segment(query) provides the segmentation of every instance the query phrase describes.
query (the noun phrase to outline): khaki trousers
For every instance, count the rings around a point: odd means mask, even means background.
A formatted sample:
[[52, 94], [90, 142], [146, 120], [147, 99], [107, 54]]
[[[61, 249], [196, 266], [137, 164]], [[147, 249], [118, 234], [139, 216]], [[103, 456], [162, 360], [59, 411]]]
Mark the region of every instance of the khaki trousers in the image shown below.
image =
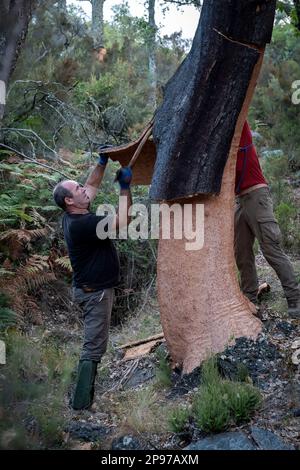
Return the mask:
[[234, 244], [236, 261], [241, 277], [241, 288], [243, 292], [251, 301], [255, 301], [258, 289], [258, 281], [255, 263], [255, 256], [253, 250], [255, 238], [258, 240], [260, 247], [265, 258], [270, 265], [276, 272], [279, 279], [282, 285], [286, 298], [291, 301], [299, 299], [300, 293], [299, 288], [293, 268], [289, 259], [283, 251], [280, 244], [281, 240], [281, 234], [279, 226], [274, 216], [273, 207], [270, 191], [268, 187], [262, 187], [237, 198], [237, 203], [235, 213], [235, 240]]
[[85, 293], [81, 288], [73, 288], [73, 300], [78, 303], [82, 310], [84, 322], [84, 341], [80, 358], [80, 360], [90, 360], [100, 362], [103, 355], [106, 351], [109, 337], [109, 329], [114, 296], [114, 289], [111, 288], [90, 293]]

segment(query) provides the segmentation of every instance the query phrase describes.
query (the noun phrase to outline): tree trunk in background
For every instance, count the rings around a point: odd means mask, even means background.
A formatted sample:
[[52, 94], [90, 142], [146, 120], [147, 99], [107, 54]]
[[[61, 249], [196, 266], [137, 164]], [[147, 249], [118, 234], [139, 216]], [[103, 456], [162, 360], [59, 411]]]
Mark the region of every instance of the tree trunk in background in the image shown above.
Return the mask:
[[149, 103], [155, 110], [156, 106], [156, 101], [157, 79], [156, 51], [156, 33], [157, 29], [155, 21], [155, 0], [148, 0], [148, 13], [149, 35], [148, 45], [149, 51], [149, 74], [150, 92]]
[[92, 6], [92, 32], [94, 44], [94, 48], [97, 52], [104, 47], [104, 17], [103, 12], [104, 4], [105, 0], [91, 0]]
[[295, 23], [296, 28], [300, 31], [300, 0], [293, 0], [294, 2], [295, 9], [296, 11], [296, 15], [297, 17]]
[[220, 352], [235, 338], [243, 336], [255, 338], [261, 330], [261, 323], [254, 315], [255, 307], [241, 294], [237, 279], [233, 248], [234, 226], [234, 191], [236, 158], [242, 129], [259, 74], [263, 58], [265, 45], [271, 38], [276, 4], [275, 0], [232, 0], [225, 2], [205, 0], [198, 28], [190, 54], [167, 85], [163, 104], [156, 114], [153, 136], [156, 146], [157, 156], [150, 194], [156, 200], [176, 201], [181, 205], [191, 203], [194, 211], [197, 204], [204, 204], [204, 247], [200, 250], [186, 251], [186, 239], [160, 239], [158, 258], [158, 293], [163, 330], [173, 362], [183, 367], [183, 372], [190, 372], [212, 353]]
[[33, 8], [35, 2], [32, 0], [1, 0], [0, 7], [0, 119], [2, 119], [5, 111], [6, 95], [9, 78], [14, 69], [17, 59], [26, 36], [29, 23], [31, 18]]

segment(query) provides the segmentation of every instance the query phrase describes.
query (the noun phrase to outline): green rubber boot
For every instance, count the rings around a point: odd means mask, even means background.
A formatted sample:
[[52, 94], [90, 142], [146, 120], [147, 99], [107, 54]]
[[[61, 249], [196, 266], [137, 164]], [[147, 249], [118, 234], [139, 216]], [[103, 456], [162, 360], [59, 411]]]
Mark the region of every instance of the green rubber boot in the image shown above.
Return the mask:
[[97, 371], [97, 362], [90, 360], [82, 360], [79, 361], [77, 382], [73, 398], [72, 407], [76, 410], [86, 409], [90, 407], [93, 401], [94, 391], [94, 384]]

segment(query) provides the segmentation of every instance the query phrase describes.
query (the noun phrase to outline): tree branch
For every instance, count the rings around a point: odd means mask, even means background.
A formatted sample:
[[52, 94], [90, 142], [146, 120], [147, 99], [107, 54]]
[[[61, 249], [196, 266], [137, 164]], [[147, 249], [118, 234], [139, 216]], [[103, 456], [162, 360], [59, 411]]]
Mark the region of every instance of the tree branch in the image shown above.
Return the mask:
[[60, 174], [66, 178], [66, 179], [70, 179], [70, 177], [59, 170], [47, 165], [37, 161], [27, 156], [23, 153], [9, 146], [2, 143], [0, 143], [0, 147], [4, 148], [13, 152], [17, 154], [30, 161], [30, 162], [23, 161], [25, 162], [23, 163], [30, 163], [35, 164], [39, 166], [43, 167], [54, 172], [56, 172]]

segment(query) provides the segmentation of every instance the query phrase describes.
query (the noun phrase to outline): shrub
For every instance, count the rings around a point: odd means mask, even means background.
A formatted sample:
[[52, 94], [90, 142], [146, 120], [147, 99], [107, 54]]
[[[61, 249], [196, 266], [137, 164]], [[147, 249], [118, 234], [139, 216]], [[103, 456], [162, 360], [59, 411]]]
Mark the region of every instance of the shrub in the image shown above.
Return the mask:
[[0, 332], [5, 330], [10, 327], [14, 326], [17, 324], [18, 318], [17, 314], [11, 309], [9, 307], [9, 300], [8, 296], [4, 293], [0, 292]]
[[282, 241], [284, 246], [288, 248], [299, 248], [300, 242], [299, 232], [300, 230], [300, 226], [299, 222], [297, 218], [297, 208], [291, 203], [286, 202], [282, 202], [276, 207], [275, 214], [281, 229], [282, 237]]
[[203, 363], [202, 376], [202, 383], [199, 390], [194, 397], [192, 411], [197, 425], [205, 432], [220, 432], [225, 430], [232, 424], [237, 424], [247, 421], [259, 406], [261, 399], [259, 391], [250, 385], [238, 382], [223, 380], [219, 374], [215, 357]]
[[180, 433], [184, 431], [188, 422], [190, 414], [190, 410], [187, 408], [183, 406], [179, 406], [170, 410], [168, 417], [168, 421], [171, 431], [176, 433]]
[[159, 360], [159, 362], [158, 367], [157, 367], [155, 372], [156, 378], [156, 385], [159, 387], [170, 387], [172, 383], [171, 378], [172, 369], [167, 359], [167, 355], [162, 351], [159, 348], [156, 353]]
[[210, 386], [206, 385], [201, 387], [199, 393], [198, 392], [194, 398], [193, 405], [193, 413], [196, 423], [203, 431], [210, 432], [220, 432], [226, 429], [229, 425], [231, 421], [230, 411], [226, 402], [226, 391], [221, 382], [218, 384], [213, 384]]
[[228, 399], [228, 407], [233, 417], [236, 424], [248, 421], [261, 402], [261, 397], [259, 391], [252, 386], [247, 384], [241, 384], [230, 382], [224, 382], [224, 389], [227, 393]]
[[1, 368], [0, 385], [0, 409], [2, 413], [0, 425], [0, 448], [7, 449], [52, 448], [62, 443], [62, 431], [64, 423], [64, 396], [70, 383], [73, 366], [73, 358], [59, 347], [52, 345], [46, 345], [35, 342], [17, 332], [10, 331], [6, 336], [7, 346], [7, 364]]

